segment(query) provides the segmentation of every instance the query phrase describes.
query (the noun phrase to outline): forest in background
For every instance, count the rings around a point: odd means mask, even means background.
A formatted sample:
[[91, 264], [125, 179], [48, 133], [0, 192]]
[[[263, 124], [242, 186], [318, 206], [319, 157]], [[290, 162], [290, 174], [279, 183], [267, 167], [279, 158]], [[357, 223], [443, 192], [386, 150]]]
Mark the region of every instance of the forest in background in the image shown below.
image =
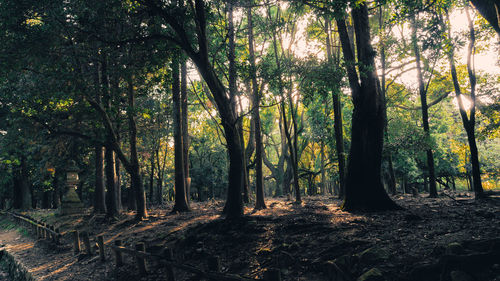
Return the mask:
[[452, 1], [204, 1], [200, 0], [174, 1], [141, 0], [137, 1], [23, 1], [0, 1], [0, 204], [2, 208], [58, 208], [65, 189], [65, 170], [73, 159], [80, 169], [80, 181], [77, 191], [81, 199], [96, 212], [116, 216], [125, 209], [136, 210], [138, 218], [147, 217], [147, 209], [166, 201], [175, 201], [174, 211], [188, 211], [190, 201], [203, 201], [213, 198], [227, 199], [224, 211], [230, 218], [242, 216], [244, 204], [253, 203], [256, 209], [266, 208], [265, 197], [288, 196], [299, 203], [303, 195], [332, 194], [345, 199], [343, 206], [346, 210], [398, 208], [386, 194], [427, 192], [435, 198], [438, 189], [473, 190], [478, 198], [499, 187], [500, 155], [499, 121], [500, 73], [498, 65], [485, 70], [475, 58], [485, 53], [498, 64], [498, 4], [491, 1]]

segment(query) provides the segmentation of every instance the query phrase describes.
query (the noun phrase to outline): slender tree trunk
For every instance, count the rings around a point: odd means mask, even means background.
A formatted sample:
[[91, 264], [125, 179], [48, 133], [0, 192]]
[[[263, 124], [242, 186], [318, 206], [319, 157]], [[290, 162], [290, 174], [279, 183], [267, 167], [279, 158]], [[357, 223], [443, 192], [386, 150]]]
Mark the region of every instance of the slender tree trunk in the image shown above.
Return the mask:
[[132, 77], [128, 82], [128, 89], [127, 93], [128, 105], [127, 112], [129, 132], [130, 160], [130, 171], [131, 183], [134, 190], [137, 207], [136, 218], [140, 220], [148, 216], [146, 205], [146, 197], [144, 187], [140, 173], [140, 168], [138, 159], [137, 148], [137, 129], [135, 119], [135, 106], [134, 89], [132, 81]]
[[[421, 61], [420, 52], [417, 40], [417, 28], [415, 16], [413, 15], [411, 20], [412, 28], [412, 41], [416, 62], [418, 83], [419, 85], [419, 90], [421, 105], [422, 117], [422, 121], [425, 134], [428, 140], [431, 138], [430, 134], [429, 121], [427, 99], [427, 95], [424, 83], [421, 65]], [[437, 194], [436, 181], [435, 171], [433, 153], [431, 148], [426, 149], [427, 161], [427, 165], [429, 176], [429, 197], [434, 198], [438, 196]]]
[[[476, 78], [475, 71], [473, 67], [473, 62], [475, 38], [475, 31], [467, 6], [466, 8], [466, 13], [469, 25], [469, 34], [470, 40], [467, 55], [467, 67], [471, 91], [470, 89], [472, 105], [468, 117], [467, 112], [462, 100], [462, 95], [459, 83], [454, 60], [454, 51], [453, 47], [448, 54], [452, 78], [456, 96], [459, 107], [459, 111], [467, 136], [470, 153], [470, 160], [472, 168], [472, 179], [473, 177], [472, 185], [476, 198], [480, 198], [484, 196], [481, 180], [480, 166], [475, 135], [475, 114], [476, 98], [475, 93], [476, 83]], [[448, 25], [449, 36], [451, 37], [451, 27]], [[447, 15], [448, 21], [449, 21], [448, 13]]]
[[181, 64], [181, 108], [182, 130], [183, 152], [183, 163], [184, 167], [185, 187], [186, 196], [188, 207], [189, 205], [191, 193], [190, 189], [191, 181], [189, 170], [189, 148], [190, 144], [188, 130], [188, 108], [187, 85], [187, 76], [186, 61], [184, 58]]
[[347, 69], [349, 81], [351, 87], [354, 107], [352, 118], [351, 144], [348, 161], [345, 192], [345, 198], [341, 208], [348, 211], [361, 210], [386, 210], [399, 208], [386, 193], [381, 180], [381, 168], [383, 141], [383, 128], [384, 122], [382, 97], [378, 86], [374, 59], [375, 53], [371, 45], [367, 6], [365, 2], [352, 10], [356, 39], [359, 70], [362, 75], [358, 75], [354, 66], [355, 61], [344, 19], [338, 19], [337, 24]]
[[154, 177], [155, 165], [155, 161], [154, 152], [152, 152], [150, 158], [150, 165], [151, 165], [149, 181], [149, 199], [151, 205], [154, 201]]
[[179, 69], [179, 56], [174, 56], [172, 63], [172, 103], [174, 138], [174, 156], [175, 178], [175, 203], [172, 212], [184, 212], [189, 210], [185, 188], [184, 164], [183, 133], [182, 124], [181, 101]]
[[[345, 168], [346, 170], [344, 145], [343, 132], [342, 107], [340, 99], [340, 89], [336, 89], [332, 91], [332, 98], [334, 114], [334, 130], [336, 145], [336, 149], [338, 161], [339, 173], [339, 185], [340, 183], [339, 196], [340, 198], [344, 198], [345, 190]], [[332, 57], [332, 49], [330, 35], [329, 21], [325, 17], [325, 30], [327, 35], [326, 46], [328, 61], [333, 64]]]
[[263, 172], [263, 161], [262, 157], [263, 153], [263, 148], [261, 131], [260, 110], [260, 96], [257, 82], [255, 60], [254, 45], [253, 30], [252, 9], [250, 5], [247, 9], [249, 53], [250, 73], [252, 84], [252, 117], [255, 128], [255, 169], [256, 178], [255, 182], [256, 186], [256, 198], [255, 209], [258, 210], [266, 208], [264, 197]]
[[106, 213], [105, 189], [104, 184], [104, 151], [102, 145], [95, 145], [95, 180], [94, 203], [94, 213]]
[[325, 153], [324, 146], [325, 146], [323, 141], [321, 141], [320, 144], [320, 152], [321, 170], [321, 188], [320, 186], [321, 191], [321, 195], [325, 195], [327, 194], [326, 189], [326, 180], [325, 161]]

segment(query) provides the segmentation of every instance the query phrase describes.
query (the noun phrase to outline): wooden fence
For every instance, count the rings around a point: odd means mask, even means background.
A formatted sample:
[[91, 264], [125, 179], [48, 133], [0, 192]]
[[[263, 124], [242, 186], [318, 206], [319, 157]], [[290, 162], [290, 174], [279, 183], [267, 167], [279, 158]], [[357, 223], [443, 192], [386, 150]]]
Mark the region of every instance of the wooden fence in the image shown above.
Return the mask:
[[[100, 259], [103, 263], [107, 260], [105, 247], [110, 247], [114, 255], [115, 263], [116, 267], [120, 267], [124, 265], [123, 256], [125, 254], [131, 256], [135, 261], [139, 274], [143, 276], [148, 274], [147, 260], [155, 260], [165, 265], [167, 270], [167, 280], [172, 281], [176, 281], [174, 270], [175, 269], [197, 275], [208, 280], [219, 281], [253, 281], [258, 279], [233, 274], [221, 273], [221, 267], [220, 258], [216, 256], [212, 256], [207, 259], [208, 271], [202, 270], [195, 267], [179, 263], [174, 260], [174, 255], [172, 249], [168, 248], [164, 248], [161, 254], [149, 253], [145, 251], [145, 244], [141, 242], [135, 244], [135, 249], [133, 249], [122, 246], [122, 240], [116, 239], [112, 245], [105, 245], [103, 235], [96, 236]], [[75, 229], [72, 234], [75, 254], [82, 252], [80, 238], [83, 238], [83, 243], [85, 247], [85, 253], [90, 255], [94, 254], [90, 241], [88, 233], [85, 232], [81, 233]], [[270, 269], [265, 274], [264, 280], [271, 281], [281, 281], [280, 271], [275, 269]]]
[[[256, 279], [235, 274], [221, 273], [221, 265], [220, 258], [216, 256], [210, 257], [206, 260], [208, 271], [180, 263], [175, 260], [173, 251], [169, 248], [164, 248], [160, 254], [150, 253], [146, 252], [145, 244], [141, 242], [135, 244], [135, 250], [122, 246], [122, 240], [116, 239], [112, 245], [105, 245], [103, 236], [100, 235], [96, 237], [97, 246], [101, 263], [107, 261], [105, 248], [109, 246], [114, 254], [116, 268], [124, 265], [123, 256], [125, 254], [132, 257], [137, 265], [137, 269], [140, 275], [144, 276], [148, 274], [147, 260], [155, 260], [165, 265], [167, 270], [167, 281], [176, 281], [174, 268], [175, 269], [193, 274], [208, 280], [217, 281], [255, 281]], [[60, 244], [62, 235], [59, 229], [28, 216], [6, 211], [0, 211], [0, 214], [6, 214], [11, 216], [15, 222], [36, 233], [37, 238], [49, 239], [56, 244]], [[95, 255], [88, 232], [80, 232], [75, 230], [70, 232], [73, 239], [73, 250], [75, 254], [79, 254], [83, 251], [81, 245], [82, 239], [86, 255]], [[281, 273], [279, 269], [272, 268], [267, 270], [264, 274], [264, 280], [269, 281], [281, 281]]]
[[31, 231], [35, 234], [37, 238], [45, 239], [49, 239], [51, 241], [56, 244], [60, 244], [60, 240], [62, 236], [60, 229], [26, 215], [19, 214], [12, 212], [6, 211], [2, 211], [1, 214], [6, 214], [11, 216], [16, 223], [22, 226]]

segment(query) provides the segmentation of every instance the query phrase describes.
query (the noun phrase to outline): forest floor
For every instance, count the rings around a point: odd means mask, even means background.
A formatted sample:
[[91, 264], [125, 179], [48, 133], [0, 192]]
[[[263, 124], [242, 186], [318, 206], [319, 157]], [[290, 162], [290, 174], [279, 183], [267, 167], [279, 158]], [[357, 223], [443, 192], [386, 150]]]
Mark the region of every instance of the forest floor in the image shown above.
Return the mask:
[[[448, 194], [437, 199], [399, 195], [392, 198], [405, 209], [401, 211], [369, 213], [348, 213], [339, 209], [340, 200], [322, 196], [306, 197], [300, 206], [283, 198], [267, 198], [267, 209], [254, 212], [251, 207], [246, 208], [247, 217], [236, 221], [228, 221], [219, 216], [224, 202], [216, 201], [192, 203], [193, 211], [186, 213], [170, 213], [171, 204], [151, 210], [149, 220], [135, 221], [132, 213], [126, 213], [119, 218], [111, 219], [89, 213], [83, 216], [57, 216], [53, 211], [39, 210], [29, 212], [31, 216], [41, 218], [66, 232], [60, 246], [55, 246], [47, 241], [34, 239], [19, 229], [7, 227], [6, 216], [0, 219], [0, 245], [16, 257], [39, 280], [166, 280], [166, 266], [148, 261], [148, 276], [138, 277], [135, 261], [125, 255], [125, 266], [116, 269], [112, 252], [107, 248], [107, 262], [101, 263], [97, 256], [73, 255], [70, 231], [76, 229], [88, 231], [93, 239], [97, 235], [104, 235], [106, 243], [112, 243], [116, 239], [121, 239], [126, 247], [133, 248], [136, 242], [145, 242], [147, 251], [154, 252], [167, 247], [172, 248], [179, 262], [205, 270], [207, 257], [220, 256], [222, 272], [241, 275], [253, 278], [262, 278], [265, 271], [270, 268], [281, 268], [282, 280], [478, 280], [491, 280], [500, 281], [500, 197], [476, 201], [467, 193]], [[204, 280], [176, 269], [176, 280]]]

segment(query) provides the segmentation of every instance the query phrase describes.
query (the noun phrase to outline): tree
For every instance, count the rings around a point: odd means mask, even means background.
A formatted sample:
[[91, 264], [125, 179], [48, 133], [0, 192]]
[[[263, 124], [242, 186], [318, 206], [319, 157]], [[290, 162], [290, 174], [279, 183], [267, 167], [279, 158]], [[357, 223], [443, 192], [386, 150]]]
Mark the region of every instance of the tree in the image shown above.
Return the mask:
[[175, 179], [175, 203], [172, 212], [182, 212], [189, 211], [189, 208], [187, 200], [185, 183], [186, 179], [184, 175], [184, 166], [183, 131], [182, 124], [183, 126], [181, 111], [181, 101], [180, 84], [179, 69], [180, 65], [178, 56], [174, 56], [172, 63], [172, 98], [174, 134]]
[[385, 191], [381, 179], [381, 167], [383, 139], [384, 106], [376, 75], [374, 58], [375, 54], [370, 42], [370, 31], [368, 17], [368, 10], [365, 2], [352, 8], [351, 14], [354, 24], [358, 61], [361, 74], [358, 74], [354, 66], [355, 60], [345, 22], [341, 17], [337, 17], [337, 25], [353, 99], [354, 108], [352, 119], [351, 145], [348, 158], [345, 197], [342, 208], [349, 211], [360, 210], [384, 210], [397, 209], [398, 207], [389, 197]]
[[247, 8], [248, 32], [248, 44], [249, 52], [250, 72], [252, 87], [252, 121], [254, 125], [255, 149], [255, 169], [256, 177], [255, 181], [256, 185], [256, 198], [255, 209], [257, 210], [267, 208], [264, 199], [263, 172], [263, 161], [262, 157], [263, 153], [263, 148], [261, 132], [260, 109], [260, 95], [257, 82], [255, 59], [254, 43], [252, 9], [250, 4]]
[[[465, 131], [466, 131], [470, 154], [470, 160], [472, 168], [472, 173], [473, 181], [472, 183], [476, 198], [480, 198], [484, 196], [481, 180], [480, 166], [475, 134], [476, 112], [476, 77], [475, 70], [473, 65], [475, 37], [475, 33], [474, 26], [468, 9], [466, 5], [465, 10], [468, 22], [469, 30], [469, 45], [467, 49], [467, 70], [469, 78], [470, 90], [471, 106], [469, 116], [462, 100], [462, 94], [455, 65], [454, 52], [454, 47], [453, 43], [450, 44], [448, 53], [448, 57], [450, 65], [450, 70], [452, 77], [453, 85], [459, 107], [459, 111]], [[448, 23], [448, 35], [451, 40], [451, 28]], [[449, 17], [447, 12], [446, 14], [449, 23]]]
[[[428, 139], [430, 139], [429, 119], [427, 99], [427, 93], [426, 88], [424, 84], [421, 64], [421, 60], [420, 51], [417, 41], [417, 25], [414, 13], [411, 17], [412, 35], [412, 44], [416, 62], [418, 83], [420, 99], [421, 103], [422, 121], [424, 131]], [[433, 155], [432, 148], [428, 147], [426, 151], [427, 157], [427, 168], [429, 175], [429, 196], [433, 198], [437, 197], [436, 178], [435, 174], [434, 159]]]
[[[228, 190], [228, 197], [225, 209], [228, 218], [239, 217], [243, 215], [243, 207], [241, 191], [243, 190], [243, 176], [242, 169], [244, 169], [243, 152], [242, 142], [237, 122], [238, 117], [225, 88], [210, 61], [207, 32], [206, 8], [204, 0], [196, 0], [187, 7], [182, 5], [178, 6], [175, 4], [169, 7], [155, 0], [140, 1], [148, 10], [154, 16], [159, 16], [170, 28], [175, 37], [173, 39], [170, 33], [163, 36], [163, 37], [178, 44], [179, 46], [193, 62], [197, 67], [201, 75], [207, 84], [212, 94], [218, 110], [224, 130], [229, 157]], [[184, 21], [192, 21], [193, 25], [188, 24]], [[189, 9], [189, 16], [187, 12]]]

